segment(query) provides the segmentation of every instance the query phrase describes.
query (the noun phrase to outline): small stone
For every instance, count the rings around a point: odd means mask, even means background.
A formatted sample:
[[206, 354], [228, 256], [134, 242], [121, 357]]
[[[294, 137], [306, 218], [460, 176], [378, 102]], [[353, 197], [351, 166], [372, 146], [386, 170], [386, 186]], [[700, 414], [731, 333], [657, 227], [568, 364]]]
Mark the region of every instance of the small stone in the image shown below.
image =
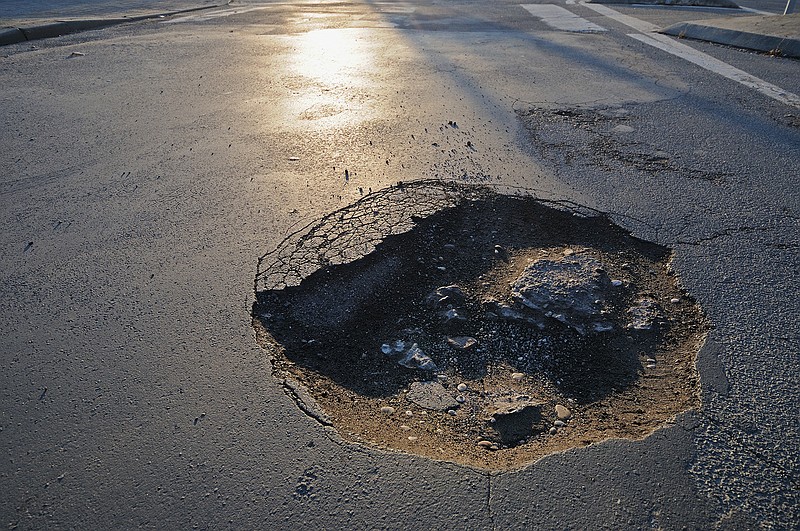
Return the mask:
[[475, 338], [471, 337], [461, 336], [447, 338], [448, 344], [455, 348], [463, 350], [467, 350], [473, 347], [479, 343]]
[[549, 434], [551, 435], [555, 435], [558, 431], [556, 427], [551, 427], [549, 430]]
[[639, 330], [651, 330], [656, 325], [658, 320], [662, 317], [658, 304], [654, 300], [647, 298], [643, 298], [636, 301], [635, 305], [631, 307], [626, 311], [630, 321], [625, 328]]
[[405, 415], [409, 417], [413, 416], [413, 412], [410, 410], [406, 410], [405, 413]]
[[454, 399], [459, 403], [464, 403], [466, 400], [464, 396], [460, 395], [459, 395]]
[[554, 426], [557, 427], [562, 427], [566, 426], [566, 423], [564, 421], [560, 420], [556, 420], [554, 423]]
[[613, 324], [609, 323], [601, 322], [595, 322], [592, 326], [594, 331], [598, 333], [603, 333], [612, 331], [614, 328]]
[[558, 403], [555, 407], [555, 411], [557, 416], [559, 420], [566, 420], [570, 418], [572, 414], [570, 410], [566, 407]]
[[408, 440], [412, 442], [417, 441], [418, 439], [418, 437], [414, 436], [408, 436]]
[[385, 406], [381, 408], [381, 413], [388, 415], [392, 415], [395, 411], [395, 408], [394, 408], [390, 406]]
[[463, 310], [452, 308], [445, 311], [441, 312], [441, 317], [444, 323], [449, 324], [454, 324], [463, 323], [467, 321], [467, 317], [465, 316]]
[[615, 279], [611, 281], [612, 286], [617, 287], [622, 286], [623, 282], [624, 281], [617, 279]]
[[394, 350], [397, 352], [402, 352], [405, 348], [405, 342], [401, 340], [397, 340], [394, 345]]
[[457, 285], [441, 286], [426, 297], [426, 303], [430, 308], [444, 310], [451, 308], [461, 307], [465, 302], [466, 296], [461, 288]]
[[493, 446], [493, 443], [490, 441], [484, 440], [477, 442], [477, 446], [483, 447], [486, 448]]
[[440, 382], [436, 381], [429, 381], [425, 382], [414, 382], [409, 386], [409, 390], [406, 397], [409, 401], [423, 408], [438, 411], [444, 411], [457, 408], [458, 404], [446, 390]]
[[452, 409], [451, 409], [447, 411], [447, 414], [451, 416], [456, 416], [456, 411]]
[[646, 363], [656, 363], [656, 360], [652, 358], [648, 358], [646, 361], [648, 362]]
[[652, 369], [656, 368], [656, 364], [649, 364], [645, 366], [647, 367], [645, 368]]
[[463, 392], [467, 390], [468, 388], [468, 386], [464, 383], [460, 383], [459, 385], [458, 383], [457, 389], [458, 391]]
[[407, 425], [401, 425], [400, 428], [402, 430], [407, 431], [411, 430], [411, 427]]
[[676, 298], [672, 298], [670, 301], [671, 303], [676, 304], [680, 302], [680, 299]]
[[431, 358], [424, 353], [415, 342], [406, 353], [404, 357], [397, 361], [399, 364], [408, 368], [415, 369], [419, 369], [427, 371], [434, 371], [439, 370]]
[[381, 352], [386, 355], [388, 355], [393, 352], [393, 351], [392, 347], [388, 344], [383, 344], [381, 347]]
[[511, 378], [516, 381], [520, 381], [524, 378], [524, 374], [519, 372], [515, 372], [511, 374]]

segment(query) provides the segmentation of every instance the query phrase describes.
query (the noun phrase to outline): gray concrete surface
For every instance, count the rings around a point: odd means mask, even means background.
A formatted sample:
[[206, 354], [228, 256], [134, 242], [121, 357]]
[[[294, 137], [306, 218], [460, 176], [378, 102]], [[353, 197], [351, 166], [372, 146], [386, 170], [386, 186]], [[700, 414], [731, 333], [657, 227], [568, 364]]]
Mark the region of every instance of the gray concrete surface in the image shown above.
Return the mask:
[[[0, 62], [0, 317], [2, 451], [0, 509], [3, 524], [20, 528], [218, 528], [487, 529], [796, 528], [798, 521], [798, 305], [798, 111], [627, 37], [628, 30], [596, 16], [610, 30], [603, 34], [572, 34], [550, 30], [513, 3], [460, 2], [446, 6], [418, 3], [283, 5], [218, 18], [198, 17], [168, 24], [151, 21], [3, 48]], [[402, 179], [464, 177], [532, 188], [543, 197], [574, 200], [605, 212], [633, 234], [674, 248], [674, 269], [715, 326], [698, 360], [704, 405], [641, 441], [614, 440], [548, 457], [521, 470], [498, 474], [350, 444], [299, 410], [270, 372], [269, 357], [254, 342], [249, 316], [256, 259], [298, 225], [359, 198], [358, 187], [377, 189]], [[608, 136], [638, 149], [664, 152], [684, 170], [661, 174], [624, 166], [612, 172], [581, 158], [555, 165], [551, 154], [533, 148], [514, 111], [527, 108], [586, 109], [609, 106], [623, 110], [631, 132]], [[693, 42], [693, 46], [797, 94], [797, 62]], [[586, 17], [594, 15], [579, 5], [567, 7]], [[439, 127], [456, 119], [461, 131]]]

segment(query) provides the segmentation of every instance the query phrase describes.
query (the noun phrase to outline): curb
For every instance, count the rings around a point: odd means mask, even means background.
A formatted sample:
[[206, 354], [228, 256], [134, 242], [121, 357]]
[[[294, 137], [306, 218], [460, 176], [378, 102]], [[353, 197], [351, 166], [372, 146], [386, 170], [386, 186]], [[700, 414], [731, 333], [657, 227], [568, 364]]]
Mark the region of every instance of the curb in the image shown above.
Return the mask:
[[660, 33], [678, 37], [705, 41], [764, 52], [779, 52], [779, 55], [796, 58], [800, 58], [800, 41], [793, 39], [714, 27], [688, 22], [683, 22], [668, 27], [660, 31]]
[[9, 45], [23, 42], [56, 37], [131, 22], [136, 22], [149, 19], [158, 18], [222, 7], [229, 4], [224, 3], [162, 13], [157, 13], [132, 17], [96, 19], [87, 19], [67, 21], [63, 21], [24, 27], [7, 28], [0, 30], [0, 46]]
[[731, 0], [587, 0], [587, 3], [606, 4], [629, 4], [669, 6], [711, 7], [712, 8], [725, 8], [740, 9], [740, 6]]

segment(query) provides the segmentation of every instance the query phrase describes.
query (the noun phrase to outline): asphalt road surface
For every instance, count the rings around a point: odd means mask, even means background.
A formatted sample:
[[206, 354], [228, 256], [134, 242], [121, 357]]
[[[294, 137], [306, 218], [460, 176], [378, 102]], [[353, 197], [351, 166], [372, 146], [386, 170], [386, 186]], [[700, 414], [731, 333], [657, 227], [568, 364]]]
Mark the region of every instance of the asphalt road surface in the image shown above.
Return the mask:
[[[248, 3], [0, 49], [0, 288], [2, 524], [12, 528], [155, 528], [486, 529], [796, 529], [800, 522], [798, 475], [800, 341], [798, 335], [800, 62], [644, 33], [647, 26], [720, 15], [719, 11], [569, 4], [548, 7], [510, 2], [358, 2], [335, 3]], [[424, 177], [525, 187], [543, 198], [570, 200], [606, 213], [632, 234], [674, 248], [673, 269], [710, 318], [712, 329], [698, 359], [703, 407], [683, 414], [642, 441], [612, 440], [550, 456], [517, 471], [496, 473], [343, 442], [334, 430], [302, 412], [271, 373], [268, 355], [255, 343], [250, 318], [256, 260], [296, 227], [390, 184]], [[564, 119], [546, 134], [534, 134], [543, 117]]]

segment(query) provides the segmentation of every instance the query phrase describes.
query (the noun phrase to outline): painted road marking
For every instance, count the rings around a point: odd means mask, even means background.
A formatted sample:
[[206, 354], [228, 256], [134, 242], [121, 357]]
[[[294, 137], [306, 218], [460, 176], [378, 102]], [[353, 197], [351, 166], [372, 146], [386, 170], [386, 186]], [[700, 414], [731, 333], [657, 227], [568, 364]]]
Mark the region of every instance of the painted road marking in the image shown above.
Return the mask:
[[564, 31], [583, 33], [588, 33], [605, 32], [608, 30], [583, 18], [562, 7], [551, 4], [522, 4], [521, 6], [534, 16], [552, 28]]
[[618, 12], [603, 5], [581, 2], [582, 5], [634, 29], [642, 33], [627, 35], [632, 38], [688, 61], [700, 67], [751, 88], [773, 99], [792, 107], [800, 108], [800, 96], [776, 86], [720, 60], [664, 35], [655, 33], [659, 28], [649, 23]]
[[167, 24], [179, 23], [200, 20], [209, 20], [253, 11], [269, 9], [272, 6], [245, 7], [231, 8], [198, 14], [184, 16], [162, 21], [162, 23]]
[[660, 29], [658, 26], [625, 14], [619, 12], [604, 5], [598, 4], [591, 4], [581, 1], [581, 5], [609, 18], [644, 33], [649, 33], [657, 31]]
[[740, 6], [739, 9], [744, 11], [749, 12], [760, 15], [780, 15], [780, 13], [769, 12], [752, 8], [749, 8]]
[[627, 34], [632, 38], [681, 58], [717, 74], [746, 86], [780, 102], [800, 109], [800, 97], [792, 93], [758, 78], [715, 58], [684, 44], [675, 41], [664, 35], [656, 34], [652, 35], [634, 34]]

